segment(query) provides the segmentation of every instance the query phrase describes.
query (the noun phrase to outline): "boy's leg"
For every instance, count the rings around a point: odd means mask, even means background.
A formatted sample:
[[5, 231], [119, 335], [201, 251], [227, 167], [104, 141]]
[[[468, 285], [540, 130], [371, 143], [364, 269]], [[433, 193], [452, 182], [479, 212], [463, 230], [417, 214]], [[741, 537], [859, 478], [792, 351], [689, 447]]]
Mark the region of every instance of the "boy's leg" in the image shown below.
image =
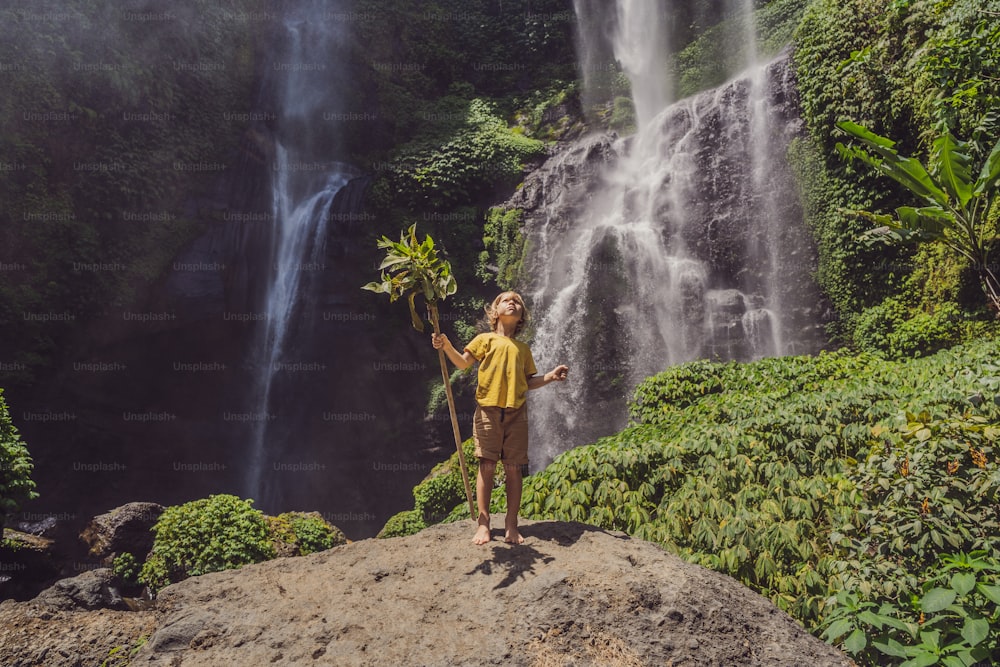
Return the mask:
[[506, 478], [507, 513], [505, 523], [505, 541], [514, 544], [520, 544], [524, 541], [518, 530], [518, 517], [521, 501], [524, 475], [528, 465], [528, 405], [524, 404], [518, 409], [507, 412], [505, 425], [502, 456]]
[[502, 437], [501, 409], [494, 407], [483, 408], [477, 405], [473, 421], [474, 430], [475, 454], [479, 461], [479, 470], [476, 483], [477, 506], [478, 510], [477, 531], [473, 540], [475, 544], [485, 544], [491, 540], [489, 510], [496, 464], [500, 457], [502, 449]]
[[476, 485], [477, 507], [478, 511], [477, 530], [473, 540], [474, 544], [485, 544], [491, 540], [490, 527], [490, 504], [496, 465], [496, 461], [480, 458]]
[[504, 463], [505, 479], [506, 490], [507, 510], [505, 521], [505, 543], [520, 544], [525, 542], [518, 529], [518, 515], [521, 501], [523, 485], [523, 469], [527, 467], [526, 465]]

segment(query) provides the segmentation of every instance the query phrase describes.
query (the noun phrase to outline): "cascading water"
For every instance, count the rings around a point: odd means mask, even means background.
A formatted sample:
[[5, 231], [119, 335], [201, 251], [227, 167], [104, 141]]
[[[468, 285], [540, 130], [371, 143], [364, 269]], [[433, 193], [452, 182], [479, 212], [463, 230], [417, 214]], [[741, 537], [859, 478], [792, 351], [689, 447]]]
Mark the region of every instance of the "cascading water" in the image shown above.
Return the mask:
[[326, 3], [307, 0], [288, 10], [283, 22], [283, 34], [269, 73], [275, 105], [275, 141], [271, 180], [272, 220], [270, 265], [262, 268], [268, 277], [261, 317], [263, 321], [257, 349], [254, 424], [245, 493], [266, 507], [277, 506], [281, 494], [271, 467], [290, 431], [289, 424], [281, 424], [282, 403], [288, 404], [287, 395], [278, 400], [276, 394], [289, 392], [288, 381], [280, 382], [282, 371], [297, 361], [297, 325], [310, 318], [302, 318], [302, 297], [315, 274], [326, 269], [325, 246], [331, 205], [337, 193], [357, 174], [350, 166], [328, 159], [337, 148], [335, 127], [323, 119], [338, 117], [338, 82], [331, 64], [343, 40], [338, 23], [321, 19], [332, 10]]
[[789, 313], [809, 308], [808, 272], [809, 244], [802, 237], [801, 213], [783, 153], [799, 125], [786, 116], [790, 83], [784, 64], [756, 64], [753, 42], [742, 46], [749, 69], [726, 86], [671, 104], [665, 21], [661, 3], [617, 0], [610, 31], [593, 27], [608, 20], [608, 9], [589, 0], [576, 0], [584, 67], [603, 49], [587, 40], [609, 36], [611, 51], [631, 83], [637, 123], [636, 135], [604, 143], [604, 161], [574, 165], [577, 172], [597, 172], [564, 185], [577, 189], [545, 203], [544, 214], [526, 224], [529, 252], [525, 263], [531, 304], [541, 313], [532, 345], [536, 358], [548, 363], [568, 363], [576, 380], [556, 391], [540, 392], [532, 396], [534, 466], [544, 466], [559, 452], [623, 428], [626, 402], [637, 382], [669, 366], [698, 358], [750, 359], [804, 351], [816, 341], [799, 331], [814, 331], [816, 322]]

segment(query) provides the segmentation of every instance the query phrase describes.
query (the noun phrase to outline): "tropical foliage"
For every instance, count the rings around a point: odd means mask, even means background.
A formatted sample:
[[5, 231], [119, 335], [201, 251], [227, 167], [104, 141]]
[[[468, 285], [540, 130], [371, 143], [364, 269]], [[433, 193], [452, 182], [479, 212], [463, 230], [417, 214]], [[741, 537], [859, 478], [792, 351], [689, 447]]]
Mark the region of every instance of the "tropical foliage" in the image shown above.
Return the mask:
[[378, 248], [388, 250], [379, 267], [382, 272], [381, 281], [368, 283], [362, 288], [376, 293], [388, 294], [391, 302], [406, 296], [413, 327], [421, 333], [424, 329], [423, 321], [416, 310], [415, 298], [422, 295], [432, 316], [433, 323], [437, 331], [436, 303], [457, 292], [457, 286], [449, 261], [439, 258], [432, 238], [428, 234], [422, 243], [416, 237], [416, 223], [401, 233], [400, 242], [395, 242], [384, 236], [378, 241]]
[[[460, 463], [457, 451], [449, 459], [436, 465], [424, 480], [413, 489], [414, 509], [401, 511], [389, 519], [379, 534], [380, 538], [396, 537], [414, 534], [431, 525], [449, 520], [461, 520], [469, 517], [467, 509]], [[463, 443], [463, 454], [468, 463], [470, 475], [478, 474], [478, 460], [474, 455], [474, 445], [471, 438]], [[496, 477], [495, 484], [499, 484], [500, 477]], [[502, 467], [497, 471], [502, 473]]]
[[[279, 555], [303, 555], [346, 543], [343, 533], [315, 514], [287, 513], [274, 517], [268, 517], [252, 507], [252, 502], [225, 493], [167, 508], [152, 529], [155, 536], [153, 548], [138, 572], [138, 581], [147, 586], [152, 595], [165, 586], [193, 576], [229, 569], [274, 558]], [[128, 583], [139, 565], [132, 554], [121, 554], [115, 561], [116, 574]]]
[[[818, 280], [840, 316], [830, 324], [831, 332], [842, 342], [853, 343], [858, 314], [890, 297], [905, 303], [908, 317], [931, 314], [946, 300], [957, 305], [967, 315], [988, 316], [975, 292], [978, 278], [960, 255], [940, 255], [931, 247], [871, 246], [859, 240], [871, 223], [850, 213], [854, 210], [889, 211], [912, 203], [912, 195], [888, 181], [854, 169], [837, 156], [838, 122], [851, 121], [898, 142], [901, 154], [931, 155], [934, 140], [947, 134], [968, 139], [967, 153], [973, 164], [982, 164], [1000, 135], [996, 110], [1000, 81], [995, 75], [1000, 38], [993, 16], [1000, 12], [1000, 2], [993, 0], [900, 1], [882, 5], [864, 0], [815, 0], [809, 3], [796, 33], [794, 55], [801, 106], [808, 133], [793, 146], [792, 159], [799, 175], [807, 222], [817, 240], [819, 252]], [[926, 279], [928, 271], [935, 271], [934, 280]], [[910, 280], [920, 272], [924, 279]]]
[[[884, 621], [864, 627], [865, 644], [857, 634], [845, 648], [873, 664], [896, 664], [897, 653], [879, 651], [880, 632], [907, 648], [933, 644], [933, 637], [898, 630], [898, 625], [925, 622], [933, 611], [940, 651], [999, 651], [997, 642], [980, 635], [981, 623], [966, 627], [956, 608], [912, 602], [941, 585], [944, 569], [972, 553], [984, 564], [978, 574], [982, 595], [961, 599], [970, 619], [992, 619], [997, 610], [989, 595], [998, 581], [992, 571], [1000, 558], [995, 539], [1000, 488], [1000, 404], [996, 341], [987, 341], [904, 362], [888, 362], [870, 355], [823, 354], [814, 359], [792, 358], [739, 365], [695, 361], [646, 380], [637, 390], [631, 413], [636, 425], [618, 435], [566, 453], [541, 473], [526, 480], [523, 510], [527, 516], [582, 520], [656, 541], [690, 560], [727, 573], [765, 595], [808, 626], [822, 631], [848, 598], [835, 596], [840, 590], [876, 607], [897, 626]], [[907, 377], [902, 385], [889, 378]]]
[[3, 395], [4, 390], [0, 389], [0, 536], [8, 517], [15, 512], [25, 502], [37, 497], [36, 486], [31, 477], [33, 466], [31, 457], [12, 422]]
[[863, 240], [875, 243], [938, 242], [964, 258], [975, 268], [990, 307], [1000, 316], [1000, 281], [991, 268], [989, 254], [996, 235], [995, 225], [991, 225], [989, 219], [1000, 182], [1000, 140], [995, 144], [976, 175], [971, 163], [968, 143], [956, 140], [949, 132], [937, 138], [931, 151], [929, 167], [925, 167], [916, 159], [899, 155], [894, 142], [871, 132], [859, 125], [847, 121], [838, 123], [838, 127], [870, 148], [872, 152], [838, 143], [837, 148], [844, 156], [862, 161], [906, 187], [923, 204], [919, 207], [903, 206], [896, 208], [896, 217], [861, 211], [856, 212], [882, 226], [863, 234]]
[[[203, 196], [217, 177], [236, 172], [236, 160], [248, 123], [243, 118], [254, 84], [257, 36], [266, 24], [234, 18], [264, 9], [264, 2], [194, 0], [182, 11], [142, 12], [113, 1], [40, 0], [30, 3], [6, 3], [0, 10], [0, 78], [5, 93], [0, 100], [0, 198], [4, 203], [0, 218], [4, 239], [0, 246], [0, 347], [6, 350], [0, 383], [30, 383], [50, 364], [81, 324], [109, 310], [129, 306], [166, 269], [179, 249], [202, 229], [193, 202]], [[150, 15], [156, 20], [133, 20]]]

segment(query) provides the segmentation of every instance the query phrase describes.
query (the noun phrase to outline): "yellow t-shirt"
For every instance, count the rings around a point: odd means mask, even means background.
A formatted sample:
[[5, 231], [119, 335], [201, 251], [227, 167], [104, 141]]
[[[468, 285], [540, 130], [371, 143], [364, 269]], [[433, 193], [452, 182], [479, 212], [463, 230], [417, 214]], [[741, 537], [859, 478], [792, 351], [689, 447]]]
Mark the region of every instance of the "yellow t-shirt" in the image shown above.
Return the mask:
[[537, 373], [533, 358], [529, 347], [523, 342], [491, 332], [477, 335], [465, 348], [479, 361], [478, 380], [476, 399], [479, 405], [486, 407], [517, 408], [524, 404], [528, 388], [527, 378]]

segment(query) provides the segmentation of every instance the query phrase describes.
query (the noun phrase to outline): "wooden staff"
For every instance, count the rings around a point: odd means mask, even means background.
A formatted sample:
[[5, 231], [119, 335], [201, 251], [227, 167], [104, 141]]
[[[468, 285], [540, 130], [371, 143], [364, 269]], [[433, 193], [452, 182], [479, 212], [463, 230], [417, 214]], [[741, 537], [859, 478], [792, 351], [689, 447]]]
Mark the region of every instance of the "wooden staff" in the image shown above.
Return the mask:
[[[478, 515], [473, 498], [467, 466], [464, 454], [456, 411], [444, 350], [438, 348], [438, 353], [442, 376], [445, 389], [457, 452], [466, 494], [472, 519], [477, 521]], [[437, 304], [428, 302], [427, 307], [429, 317], [435, 334], [440, 334]]]

